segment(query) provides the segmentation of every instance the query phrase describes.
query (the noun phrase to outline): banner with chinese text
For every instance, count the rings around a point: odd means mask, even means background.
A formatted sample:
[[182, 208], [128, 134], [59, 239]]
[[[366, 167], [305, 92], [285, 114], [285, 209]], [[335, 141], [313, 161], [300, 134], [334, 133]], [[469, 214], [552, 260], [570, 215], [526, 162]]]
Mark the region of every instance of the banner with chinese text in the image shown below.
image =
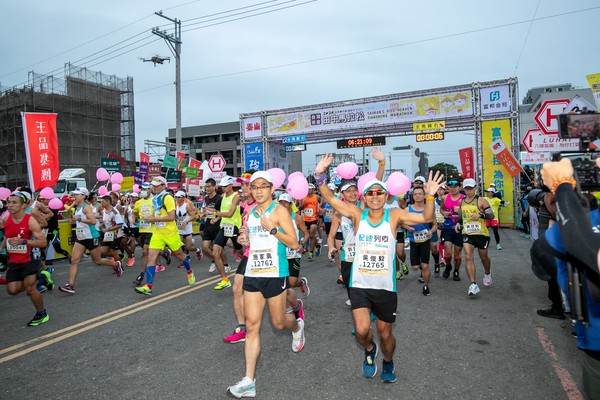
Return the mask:
[[[474, 162], [473, 149], [474, 148], [470, 147], [459, 149], [459, 155], [462, 173], [464, 179], [470, 178], [474, 178]], [[447, 177], [444, 179], [448, 179]]]
[[30, 187], [35, 191], [47, 187], [53, 187], [56, 183], [59, 177], [60, 171], [56, 121], [57, 117], [57, 113], [34, 113], [22, 112], [22, 121]]
[[503, 199], [510, 202], [507, 206], [500, 208], [499, 217], [500, 224], [504, 226], [514, 226], [514, 214], [513, 199], [514, 195], [513, 178], [494, 154], [491, 147], [492, 142], [498, 139], [502, 139], [506, 145], [506, 150], [511, 151], [511, 122], [507, 119], [501, 119], [503, 120], [487, 121], [482, 122], [482, 139], [483, 161], [483, 189], [485, 190], [491, 183], [495, 184]]
[[147, 154], [143, 152], [141, 152], [139, 153], [140, 157], [140, 163], [145, 163], [149, 164], [150, 162], [150, 156]]

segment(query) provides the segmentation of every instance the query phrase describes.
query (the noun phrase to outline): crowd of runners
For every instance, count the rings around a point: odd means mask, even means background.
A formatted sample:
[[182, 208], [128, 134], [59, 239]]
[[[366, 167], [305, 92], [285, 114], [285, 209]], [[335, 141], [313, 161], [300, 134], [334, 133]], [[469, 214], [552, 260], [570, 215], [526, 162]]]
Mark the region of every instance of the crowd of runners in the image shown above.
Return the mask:
[[[203, 202], [198, 206], [181, 190], [171, 194], [163, 177], [156, 177], [141, 185], [141, 192], [122, 196], [114, 191], [100, 197], [84, 188], [78, 188], [71, 193], [73, 201], [67, 208], [75, 239], [71, 255], [63, 250], [58, 241], [58, 213], [48, 208], [48, 199], [37, 197], [26, 187], [17, 188], [5, 202], [6, 209], [1, 221], [3, 265], [8, 265], [5, 284], [10, 295], [26, 291], [37, 312], [28, 326], [40, 325], [50, 318], [44, 307], [42, 292], [54, 289], [53, 269], [44, 262], [45, 249], [49, 246], [69, 258], [69, 278], [57, 288], [65, 295], [75, 295], [80, 288], [76, 283], [81, 259], [88, 256], [96, 265], [109, 267], [106, 271], [120, 279], [126, 267], [139, 270], [132, 289], [141, 295], [153, 295], [157, 274], [175, 259], [185, 272], [188, 286], [196, 283], [192, 263], [198, 269], [203, 258], [210, 272], [221, 276], [214, 290], [233, 290], [233, 307], [238, 326], [222, 338], [227, 343], [245, 343], [245, 378], [226, 389], [232, 397], [254, 397], [256, 393], [255, 371], [260, 349], [260, 332], [263, 310], [268, 305], [272, 327], [291, 331], [293, 353], [303, 350], [305, 320], [303, 300], [311, 294], [308, 280], [301, 275], [301, 264], [325, 255], [340, 269], [338, 283], [345, 285], [354, 320], [354, 336], [364, 349], [363, 376], [374, 378], [378, 370], [377, 355], [382, 352], [381, 381], [389, 384], [396, 380], [393, 359], [395, 340], [392, 330], [397, 308], [396, 283], [413, 269], [419, 273], [423, 296], [435, 293], [432, 277], [460, 281], [464, 249], [467, 296], [476, 297], [480, 291], [476, 277], [475, 250], [483, 266], [483, 286], [492, 286], [491, 262], [488, 253], [490, 230], [494, 233], [497, 249], [502, 249], [498, 233], [498, 209], [503, 205], [491, 184], [480, 197], [476, 180], [445, 179], [439, 174], [415, 177], [408, 193], [397, 196], [389, 195], [383, 176], [385, 157], [378, 148], [371, 153], [380, 165], [375, 177], [360, 189], [357, 180], [343, 180], [334, 184], [325, 173], [334, 159], [330, 154], [317, 164], [306, 198], [295, 199], [283, 189], [274, 187], [272, 175], [264, 171], [250, 171], [237, 178], [227, 176], [218, 181], [207, 179]], [[201, 236], [193, 237], [192, 223], [201, 221]], [[371, 328], [374, 320], [380, 343], [375, 341]], [[238, 266], [231, 283], [231, 265]]]

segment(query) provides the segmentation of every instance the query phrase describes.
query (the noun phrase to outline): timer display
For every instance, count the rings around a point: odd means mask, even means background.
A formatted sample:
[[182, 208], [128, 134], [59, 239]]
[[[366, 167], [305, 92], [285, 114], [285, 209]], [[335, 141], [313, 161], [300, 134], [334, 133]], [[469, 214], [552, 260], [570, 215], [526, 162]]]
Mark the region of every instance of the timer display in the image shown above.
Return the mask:
[[416, 142], [435, 141], [444, 140], [444, 132], [434, 132], [432, 133], [421, 133], [416, 135]]
[[337, 140], [337, 148], [340, 149], [355, 148], [386, 145], [385, 137], [382, 136], [380, 137], [357, 138]]

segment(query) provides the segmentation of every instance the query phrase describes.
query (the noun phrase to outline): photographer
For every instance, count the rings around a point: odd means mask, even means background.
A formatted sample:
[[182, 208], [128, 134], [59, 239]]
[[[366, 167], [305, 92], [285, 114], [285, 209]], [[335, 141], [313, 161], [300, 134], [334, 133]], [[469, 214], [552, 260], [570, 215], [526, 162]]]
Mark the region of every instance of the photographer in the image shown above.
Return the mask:
[[[573, 167], [569, 159], [563, 158], [559, 162], [545, 163], [541, 172], [543, 182], [555, 196], [557, 221], [545, 234], [545, 238], [552, 248], [548, 250], [556, 254], [558, 280], [562, 289], [570, 300], [571, 313], [576, 322], [578, 346], [585, 354], [582, 364], [583, 370], [584, 391], [590, 399], [600, 399], [600, 285], [599, 262], [600, 236], [598, 232], [598, 211], [588, 212], [581, 204], [580, 199], [574, 190], [576, 185], [573, 175]], [[600, 165], [597, 159], [595, 164]]]

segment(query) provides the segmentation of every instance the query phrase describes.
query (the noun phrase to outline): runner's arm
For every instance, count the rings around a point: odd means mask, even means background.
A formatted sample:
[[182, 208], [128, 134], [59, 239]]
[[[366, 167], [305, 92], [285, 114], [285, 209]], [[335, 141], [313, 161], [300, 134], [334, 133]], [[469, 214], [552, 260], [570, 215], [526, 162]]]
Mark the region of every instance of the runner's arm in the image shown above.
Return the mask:
[[230, 208], [228, 211], [216, 211], [216, 216], [219, 217], [224, 218], [228, 218], [232, 217], [236, 210], [239, 204], [240, 198], [239, 194], [235, 194]]
[[34, 240], [27, 240], [27, 245], [30, 247], [40, 248], [44, 249], [47, 245], [47, 240], [41, 229], [40, 225], [35, 218], [29, 218], [29, 229], [31, 230]]

